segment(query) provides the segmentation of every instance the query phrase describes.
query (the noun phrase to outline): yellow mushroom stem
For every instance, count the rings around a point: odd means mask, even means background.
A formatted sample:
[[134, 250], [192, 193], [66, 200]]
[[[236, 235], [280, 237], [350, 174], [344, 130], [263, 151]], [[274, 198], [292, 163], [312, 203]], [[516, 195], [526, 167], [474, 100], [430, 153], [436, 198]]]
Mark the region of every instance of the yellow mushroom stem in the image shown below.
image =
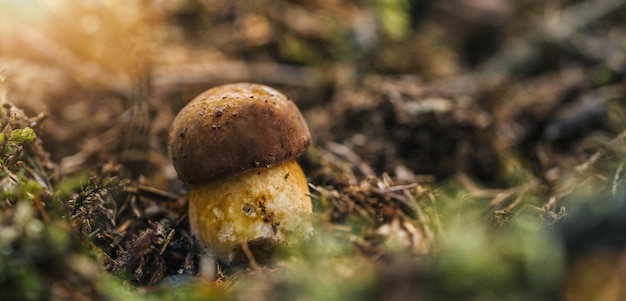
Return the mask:
[[[189, 215], [191, 230], [211, 255], [223, 261], [230, 262], [242, 260], [241, 244], [252, 243], [258, 248], [270, 248], [277, 244], [290, 245], [298, 242], [313, 230], [309, 217], [312, 210], [306, 178], [299, 164], [295, 160], [291, 160], [272, 168], [252, 170], [228, 179], [192, 186], [189, 197]], [[252, 248], [253, 252], [258, 249]]]

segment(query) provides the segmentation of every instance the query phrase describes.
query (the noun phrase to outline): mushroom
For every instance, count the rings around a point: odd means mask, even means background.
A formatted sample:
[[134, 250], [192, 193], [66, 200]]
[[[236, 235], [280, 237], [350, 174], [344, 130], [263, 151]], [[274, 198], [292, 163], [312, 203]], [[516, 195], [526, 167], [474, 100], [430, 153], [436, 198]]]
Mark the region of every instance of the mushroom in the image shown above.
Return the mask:
[[304, 153], [311, 144], [311, 135], [304, 119], [294, 102], [273, 88], [263, 85], [248, 83], [238, 83], [219, 86], [203, 92], [186, 105], [175, 118], [171, 127], [168, 144], [170, 157], [180, 179], [189, 184], [189, 220], [192, 233], [212, 257], [227, 263], [246, 261], [249, 250], [258, 259], [267, 258], [276, 245], [294, 245], [313, 231], [308, 217], [312, 211], [307, 182], [302, 169], [295, 158]]

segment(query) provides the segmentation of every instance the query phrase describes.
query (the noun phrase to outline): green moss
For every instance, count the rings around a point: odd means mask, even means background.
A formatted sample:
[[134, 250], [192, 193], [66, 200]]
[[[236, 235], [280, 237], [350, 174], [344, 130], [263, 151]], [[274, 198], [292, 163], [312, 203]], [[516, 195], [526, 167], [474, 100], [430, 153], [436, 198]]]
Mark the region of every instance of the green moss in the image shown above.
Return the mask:
[[33, 129], [29, 127], [24, 128], [12, 130], [10, 133], [9, 137], [9, 141], [18, 145], [22, 144], [26, 142], [30, 142], [34, 141], [37, 137]]

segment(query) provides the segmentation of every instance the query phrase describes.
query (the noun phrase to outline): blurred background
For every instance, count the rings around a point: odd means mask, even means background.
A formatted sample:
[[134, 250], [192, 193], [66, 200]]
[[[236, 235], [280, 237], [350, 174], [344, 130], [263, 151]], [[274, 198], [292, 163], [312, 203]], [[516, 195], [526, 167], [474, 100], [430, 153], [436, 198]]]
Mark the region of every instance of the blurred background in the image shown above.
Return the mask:
[[[321, 218], [321, 233], [329, 232], [330, 240], [315, 241], [304, 262], [290, 263], [270, 281], [229, 275], [220, 279], [235, 286], [228, 296], [249, 297], [240, 284], [253, 281], [259, 300], [296, 297], [298, 290], [310, 293], [300, 298], [407, 300], [419, 295], [427, 299], [509, 300], [622, 300], [626, 294], [619, 284], [626, 282], [624, 264], [625, 221], [623, 180], [626, 70], [626, 1], [616, 0], [469, 0], [237, 1], [205, 0], [139, 1], [0, 0], [0, 99], [24, 110], [24, 125], [34, 127], [47, 155], [43, 161], [52, 201], [80, 200], [88, 188], [108, 188], [99, 181], [112, 175], [152, 189], [137, 206], [128, 228], [119, 229], [131, 214], [124, 210], [127, 196], [108, 199], [116, 205], [111, 224], [101, 230], [110, 235], [91, 242], [118, 265], [99, 262], [108, 271], [137, 271], [138, 265], [120, 259], [147, 230], [163, 220], [178, 221], [169, 227], [178, 230], [179, 255], [162, 251], [164, 270], [152, 277], [130, 276], [134, 287], [150, 287], [178, 271], [192, 250], [183, 215], [167, 216], [164, 207], [184, 212], [186, 190], [169, 162], [166, 145], [169, 126], [178, 110], [199, 93], [216, 85], [233, 82], [257, 82], [275, 87], [293, 99], [306, 117], [315, 140], [312, 150], [301, 159]], [[177, 206], [153, 200], [156, 188], [161, 198], [176, 199]], [[100, 226], [95, 215], [85, 215], [91, 230]], [[348, 287], [338, 288], [330, 274], [345, 280]], [[197, 258], [188, 262], [191, 275], [197, 272]], [[18, 117], [3, 116], [5, 130]], [[315, 295], [324, 286], [329, 295]], [[327, 271], [316, 265], [322, 257]], [[172, 244], [153, 238], [165, 247]]]

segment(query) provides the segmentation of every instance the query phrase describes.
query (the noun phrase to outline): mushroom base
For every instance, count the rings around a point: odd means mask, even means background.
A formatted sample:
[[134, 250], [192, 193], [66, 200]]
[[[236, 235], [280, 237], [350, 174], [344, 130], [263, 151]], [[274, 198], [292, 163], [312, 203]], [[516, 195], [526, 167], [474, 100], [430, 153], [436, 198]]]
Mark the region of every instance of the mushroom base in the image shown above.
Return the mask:
[[240, 247], [246, 242], [256, 260], [262, 260], [275, 245], [290, 245], [298, 242], [312, 231], [312, 226], [309, 218], [312, 208], [307, 182], [300, 165], [293, 159], [281, 165], [266, 169], [253, 170], [231, 178], [192, 187], [189, 197], [189, 219], [192, 232], [211, 255], [220, 260], [229, 263], [248, 260]]

